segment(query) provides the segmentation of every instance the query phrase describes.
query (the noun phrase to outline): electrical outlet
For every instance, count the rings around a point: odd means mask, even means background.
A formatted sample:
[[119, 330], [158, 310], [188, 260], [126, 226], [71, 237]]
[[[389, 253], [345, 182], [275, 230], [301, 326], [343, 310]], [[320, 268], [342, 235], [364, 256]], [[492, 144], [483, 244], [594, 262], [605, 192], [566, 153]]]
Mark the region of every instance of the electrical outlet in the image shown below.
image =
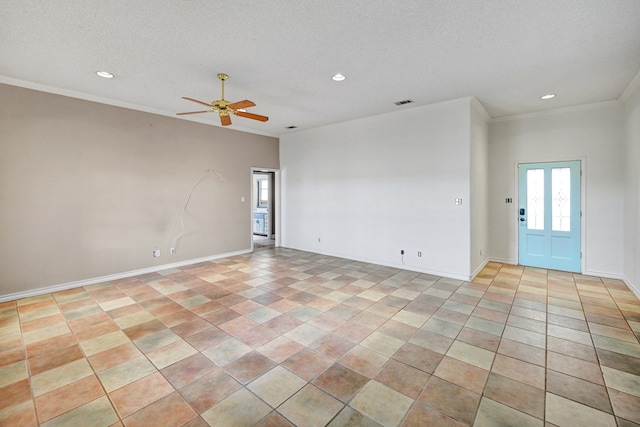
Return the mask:
[[400, 252], [401, 255], [404, 255], [405, 251], [402, 249]]
[[480, 249], [479, 254], [482, 255], [483, 255], [483, 251], [484, 250]]
[[176, 253], [176, 249], [175, 247], [171, 247], [170, 250], [170, 254], [173, 255]]
[[319, 242], [321, 242], [321, 238], [320, 237], [316, 240]]
[[155, 249], [153, 252], [153, 256], [156, 257], [160, 257], [161, 253], [159, 249]]
[[422, 257], [422, 252], [420, 251], [418, 251], [417, 254], [418, 257]]

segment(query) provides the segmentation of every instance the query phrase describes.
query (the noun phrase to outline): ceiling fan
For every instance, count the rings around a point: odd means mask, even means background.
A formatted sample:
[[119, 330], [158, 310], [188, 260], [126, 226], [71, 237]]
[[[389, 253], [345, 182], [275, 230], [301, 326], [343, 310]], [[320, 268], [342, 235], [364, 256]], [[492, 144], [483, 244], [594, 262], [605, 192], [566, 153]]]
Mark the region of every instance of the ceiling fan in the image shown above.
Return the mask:
[[266, 122], [269, 118], [266, 116], [246, 112], [244, 109], [255, 106], [255, 103], [249, 100], [244, 100], [232, 103], [224, 99], [224, 83], [228, 78], [228, 74], [220, 73], [216, 76], [221, 80], [222, 86], [222, 94], [221, 99], [213, 101], [209, 103], [186, 97], [181, 98], [206, 106], [210, 108], [207, 110], [177, 113], [177, 115], [184, 115], [206, 113], [214, 112], [219, 114], [222, 126], [226, 126], [231, 125], [231, 119], [230, 114], [255, 120]]

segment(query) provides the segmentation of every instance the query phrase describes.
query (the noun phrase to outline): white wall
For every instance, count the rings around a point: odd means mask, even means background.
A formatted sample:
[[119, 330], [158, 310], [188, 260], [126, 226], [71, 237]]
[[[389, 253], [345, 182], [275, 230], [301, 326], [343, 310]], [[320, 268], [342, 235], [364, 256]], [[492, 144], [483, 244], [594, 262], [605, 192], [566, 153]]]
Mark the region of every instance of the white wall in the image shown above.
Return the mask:
[[[284, 135], [280, 141], [280, 164], [282, 172], [282, 246], [466, 279], [470, 274], [470, 120], [470, 97], [439, 104], [402, 110], [388, 114]], [[463, 205], [455, 205], [455, 198], [463, 198]], [[403, 265], [400, 254], [401, 249], [406, 250]], [[418, 259], [417, 251], [424, 255]]]
[[640, 73], [634, 82], [638, 83], [625, 100], [624, 117], [625, 121], [624, 170], [625, 187], [624, 197], [625, 201], [624, 210], [624, 278], [628, 285], [635, 289], [636, 295], [640, 295], [640, 163], [640, 82]]
[[[583, 273], [602, 276], [623, 277], [623, 197], [624, 179], [622, 169], [623, 127], [621, 102], [612, 102], [564, 110], [559, 110], [492, 121], [490, 125], [489, 161], [490, 171], [490, 190], [489, 194], [491, 259], [513, 263], [517, 261], [517, 198], [516, 163], [561, 160], [583, 160], [584, 229], [583, 240]], [[506, 197], [513, 197], [514, 204], [505, 204]]]
[[470, 189], [470, 214], [471, 230], [470, 251], [471, 267], [472, 277], [479, 273], [488, 260], [488, 244], [489, 212], [488, 208], [489, 188], [489, 143], [488, 126], [489, 115], [474, 97], [471, 107], [470, 163], [471, 170]]

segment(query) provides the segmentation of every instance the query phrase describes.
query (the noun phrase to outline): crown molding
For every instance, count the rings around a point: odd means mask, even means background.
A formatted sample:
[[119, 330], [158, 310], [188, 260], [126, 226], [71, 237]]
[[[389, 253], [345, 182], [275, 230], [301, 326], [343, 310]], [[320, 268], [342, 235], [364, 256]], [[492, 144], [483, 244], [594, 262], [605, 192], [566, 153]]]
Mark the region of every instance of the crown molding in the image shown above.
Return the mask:
[[471, 104], [472, 108], [475, 108], [477, 112], [479, 112], [484, 119], [488, 122], [492, 119], [491, 117], [482, 104], [475, 96], [471, 96]]
[[636, 89], [640, 88], [640, 69], [638, 72], [626, 88], [618, 99], [624, 102], [630, 97], [632, 93], [634, 93]]
[[621, 105], [621, 100], [612, 100], [610, 101], [605, 101], [596, 103], [584, 104], [580, 105], [540, 111], [515, 115], [504, 116], [491, 119], [491, 123], [496, 123], [507, 122], [516, 120], [529, 119], [567, 113], [592, 110], [603, 108], [608, 108]]
[[[176, 116], [175, 113], [136, 104], [120, 101], [113, 99], [50, 86], [0, 75], [0, 83], [24, 88], [68, 97], [132, 110], [173, 118], [173, 119], [184, 120], [221, 128], [223, 127], [215, 122], [188, 116]], [[278, 138], [278, 136], [269, 133], [261, 132], [239, 126], [235, 126], [235, 128], [230, 130]]]

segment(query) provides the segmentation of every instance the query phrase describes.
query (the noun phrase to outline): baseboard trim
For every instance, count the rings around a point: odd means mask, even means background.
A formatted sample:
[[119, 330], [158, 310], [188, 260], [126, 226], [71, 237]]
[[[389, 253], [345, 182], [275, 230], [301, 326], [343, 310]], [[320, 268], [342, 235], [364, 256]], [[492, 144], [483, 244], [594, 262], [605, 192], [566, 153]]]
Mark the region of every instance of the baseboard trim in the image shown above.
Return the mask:
[[471, 275], [470, 281], [472, 281], [482, 270], [491, 260], [488, 257]]
[[117, 280], [165, 270], [205, 262], [211, 261], [223, 258], [251, 253], [251, 249], [237, 251], [204, 257], [177, 262], [119, 273], [55, 285], [24, 291], [4, 295], [0, 295], [0, 302], [10, 301], [37, 296], [44, 294], [57, 292], [104, 282]]
[[516, 261], [512, 260], [503, 259], [497, 258], [489, 258], [488, 262], [493, 262], [510, 265], [517, 265]]
[[361, 257], [355, 257], [351, 255], [320, 251], [313, 249], [291, 246], [283, 246], [281, 247], [285, 248], [307, 252], [322, 255], [346, 259], [361, 262], [389, 267], [426, 274], [464, 281], [470, 281], [471, 276], [456, 274], [433, 270], [424, 269], [407, 264], [403, 264], [391, 263], [376, 259]]
[[640, 299], [640, 289], [635, 286], [634, 285], [627, 277], [623, 277], [622, 280], [632, 293], [639, 299]]

